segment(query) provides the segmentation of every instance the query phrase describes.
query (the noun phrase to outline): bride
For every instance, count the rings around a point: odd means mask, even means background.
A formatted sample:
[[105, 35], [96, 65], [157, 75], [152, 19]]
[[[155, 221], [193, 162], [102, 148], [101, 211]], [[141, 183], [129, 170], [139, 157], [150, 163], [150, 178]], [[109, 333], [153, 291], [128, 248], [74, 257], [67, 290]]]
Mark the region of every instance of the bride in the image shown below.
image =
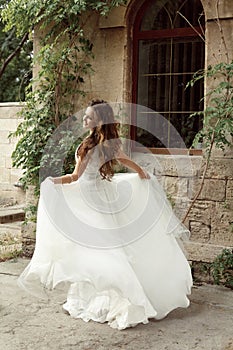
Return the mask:
[[[90, 134], [85, 138], [76, 151], [76, 165], [73, 173], [59, 177], [49, 178], [42, 182], [38, 209], [35, 251], [30, 262], [18, 279], [19, 286], [34, 294], [38, 294], [39, 288], [52, 289], [65, 282], [69, 285], [67, 299], [63, 306], [64, 310], [73, 317], [89, 321], [106, 322], [112, 327], [121, 330], [142, 323], [147, 324], [150, 318], [161, 319], [176, 307], [189, 307], [187, 295], [191, 293], [192, 279], [190, 268], [178, 240], [189, 233], [174, 214], [163, 190], [154, 175], [149, 174], [127, 156], [122, 150], [111, 106], [103, 100], [95, 100], [87, 107], [83, 120], [83, 127], [90, 130]], [[120, 163], [135, 172], [114, 174], [114, 165]]]

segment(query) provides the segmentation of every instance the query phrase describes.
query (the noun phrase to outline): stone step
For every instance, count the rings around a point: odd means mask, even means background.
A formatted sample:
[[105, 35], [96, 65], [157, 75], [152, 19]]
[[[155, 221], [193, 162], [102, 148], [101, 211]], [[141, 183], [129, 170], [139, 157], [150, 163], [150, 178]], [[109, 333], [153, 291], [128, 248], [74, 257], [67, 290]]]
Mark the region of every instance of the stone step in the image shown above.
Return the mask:
[[216, 257], [220, 254], [222, 253], [223, 249], [232, 249], [232, 247], [225, 245], [218, 245], [210, 243], [204, 243], [189, 241], [183, 243], [186, 251], [188, 254], [188, 260], [193, 261], [205, 262], [209, 263], [213, 262]]
[[0, 183], [0, 208], [2, 207], [20, 205], [24, 205], [26, 200], [26, 192], [22, 189], [18, 187], [18, 184], [4, 183]]
[[14, 205], [16, 206], [4, 207], [0, 208], [0, 224], [11, 223], [11, 222], [22, 221], [25, 219], [25, 215], [24, 206], [22, 205]]
[[20, 235], [21, 237], [21, 230], [23, 221], [15, 221], [10, 223], [0, 224], [0, 239], [1, 237], [1, 236], [7, 234], [7, 235], [18, 236]]

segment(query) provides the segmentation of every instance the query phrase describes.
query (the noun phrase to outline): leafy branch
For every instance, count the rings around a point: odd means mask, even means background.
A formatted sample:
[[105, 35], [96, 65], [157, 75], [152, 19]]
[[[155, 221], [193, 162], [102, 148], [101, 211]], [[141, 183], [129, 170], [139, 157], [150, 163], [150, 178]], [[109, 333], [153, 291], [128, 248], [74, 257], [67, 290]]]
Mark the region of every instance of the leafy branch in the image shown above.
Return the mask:
[[216, 0], [216, 23], [219, 29], [221, 43], [225, 57], [224, 62], [219, 62], [215, 54], [213, 55], [217, 62], [214, 66], [208, 66], [207, 70], [195, 73], [192, 80], [186, 86], [193, 86], [198, 80], [203, 79], [206, 81], [212, 82], [215, 86], [209, 90], [205, 97], [206, 109], [202, 112], [194, 113], [191, 117], [203, 115], [204, 123], [203, 127], [194, 138], [193, 145], [195, 147], [199, 141], [203, 141], [204, 148], [205, 164], [202, 176], [200, 187], [193, 199], [182, 221], [184, 223], [199, 196], [203, 188], [212, 152], [214, 146], [223, 151], [228, 147], [232, 147], [233, 127], [233, 61], [230, 61], [226, 42], [221, 22], [219, 18], [219, 0]]
[[8, 65], [12, 60], [21, 50], [24, 44], [28, 39], [28, 33], [25, 33], [23, 37], [19, 44], [13, 52], [7, 57], [3, 63], [1, 68], [0, 69], [0, 80], [5, 70]]
[[196, 194], [189, 207], [183, 220], [184, 223], [194, 204], [202, 191], [212, 152], [214, 145], [219, 149], [224, 151], [227, 147], [231, 147], [232, 143], [231, 139], [233, 135], [233, 85], [232, 81], [233, 77], [233, 61], [230, 63], [219, 63], [212, 67], [210, 65], [207, 70], [196, 74], [189, 84], [191, 86], [200, 79], [212, 79], [212, 81], [218, 80], [216, 86], [209, 91], [205, 97], [208, 101], [208, 105], [203, 112], [197, 112], [192, 116], [201, 115], [204, 117], [204, 127], [196, 134], [193, 144], [195, 148], [198, 142], [202, 141], [205, 149], [205, 165], [199, 190]]
[[[89, 1], [67, 0], [69, 1], [59, 0], [12, 0], [7, 3], [1, 13], [2, 19], [5, 23], [5, 31], [14, 29], [19, 37], [28, 32], [30, 36], [34, 32], [41, 35], [39, 52], [34, 58], [34, 64], [40, 68], [38, 74], [33, 80], [28, 88], [26, 95], [26, 104], [20, 113], [23, 120], [15, 132], [10, 134], [10, 137], [18, 137], [19, 140], [12, 155], [13, 161], [13, 166], [23, 168], [23, 174], [21, 181], [25, 187], [30, 184], [35, 185], [39, 190], [39, 173], [41, 164], [50, 164], [50, 168], [54, 168], [54, 174], [46, 175], [56, 175], [57, 166], [66, 153], [67, 145], [67, 139], [73, 138], [68, 129], [64, 131], [63, 140], [59, 141], [59, 151], [54, 158], [43, 154], [45, 146], [58, 125], [69, 117], [73, 115], [78, 97], [85, 95], [84, 85], [86, 76], [93, 73], [91, 64], [94, 57], [92, 50], [94, 46], [85, 31], [86, 21], [95, 16], [106, 15], [115, 7], [125, 3], [125, 0]], [[72, 170], [74, 147], [79, 140], [74, 140], [74, 145], [64, 161], [63, 172], [68, 172]]]

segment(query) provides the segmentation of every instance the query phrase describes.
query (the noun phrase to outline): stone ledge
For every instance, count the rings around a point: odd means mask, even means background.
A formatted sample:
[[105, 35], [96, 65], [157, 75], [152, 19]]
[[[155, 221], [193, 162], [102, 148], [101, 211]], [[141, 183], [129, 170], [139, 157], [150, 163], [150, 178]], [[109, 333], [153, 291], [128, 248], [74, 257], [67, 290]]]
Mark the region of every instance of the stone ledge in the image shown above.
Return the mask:
[[0, 223], [2, 224], [15, 221], [21, 221], [25, 219], [25, 214], [24, 207], [19, 205], [20, 206], [9, 207], [1, 208], [0, 211]]
[[0, 108], [7, 107], [22, 107], [27, 104], [24, 102], [0, 102]]
[[0, 120], [5, 120], [3, 121], [11, 120], [11, 121], [15, 119], [18, 123], [19, 122], [22, 120], [23, 120], [21, 115], [19, 115], [19, 113], [22, 109], [25, 106], [11, 106], [13, 105], [5, 106], [1, 106], [0, 104]]
[[12, 222], [4, 224], [0, 224], [0, 239], [2, 234], [4, 235], [6, 234], [10, 236], [17, 237], [21, 237], [21, 233], [22, 227], [23, 222], [21, 221], [15, 221], [13, 222]]
[[194, 261], [205, 262], [213, 262], [213, 261], [217, 256], [217, 255], [221, 254], [223, 249], [232, 249], [233, 247], [224, 246], [220, 245], [215, 245], [207, 243], [201, 243], [189, 241], [188, 242], [184, 242], [184, 246], [188, 254], [188, 260]]
[[201, 156], [174, 155], [161, 155], [149, 153], [132, 152], [132, 159], [139, 163], [140, 165], [156, 175], [162, 176], [179, 177], [190, 177], [192, 178], [201, 174], [202, 160]]

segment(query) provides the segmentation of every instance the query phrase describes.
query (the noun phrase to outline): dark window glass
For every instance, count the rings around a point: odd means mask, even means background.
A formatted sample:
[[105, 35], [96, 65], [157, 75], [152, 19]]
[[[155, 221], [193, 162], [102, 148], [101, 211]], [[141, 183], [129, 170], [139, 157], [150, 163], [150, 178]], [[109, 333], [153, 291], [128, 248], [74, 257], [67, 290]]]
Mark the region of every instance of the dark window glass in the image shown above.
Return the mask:
[[[198, 26], [203, 19], [202, 12], [202, 7], [199, 0], [165, 1], [154, 1], [147, 7], [141, 21], [140, 29], [136, 34], [137, 52], [136, 57], [137, 63], [136, 102], [151, 109], [151, 113], [141, 113], [137, 110], [137, 125], [141, 125], [141, 128], [136, 128], [135, 140], [147, 147], [164, 148], [162, 147], [177, 148], [182, 148], [182, 143], [175, 137], [170, 129], [169, 124], [165, 122], [163, 127], [162, 119], [157, 116], [161, 115], [173, 125], [179, 133], [184, 142], [186, 147], [190, 147], [195, 135], [202, 125], [202, 119], [199, 117], [189, 117], [193, 113], [203, 109], [203, 102], [200, 102], [203, 96], [203, 81], [200, 81], [191, 88], [186, 88], [187, 83], [190, 81], [194, 73], [204, 67], [204, 42], [193, 29], [190, 35], [190, 24], [179, 15], [178, 16], [177, 11], [181, 12], [194, 27]], [[181, 27], [186, 28], [188, 24], [189, 30], [183, 29], [181, 33], [176, 33], [174, 28]], [[159, 126], [161, 136], [159, 141], [154, 135]], [[150, 30], [149, 36], [143, 32]], [[170, 29], [165, 32], [164, 29]], [[144, 130], [150, 130], [150, 133]]]
[[143, 17], [140, 28], [141, 31], [152, 30], [166, 29], [179, 28], [190, 27], [190, 24], [195, 27], [200, 25], [204, 26], [204, 22], [203, 9], [200, 0], [159, 0], [157, 1], [153, 1], [147, 8]]

